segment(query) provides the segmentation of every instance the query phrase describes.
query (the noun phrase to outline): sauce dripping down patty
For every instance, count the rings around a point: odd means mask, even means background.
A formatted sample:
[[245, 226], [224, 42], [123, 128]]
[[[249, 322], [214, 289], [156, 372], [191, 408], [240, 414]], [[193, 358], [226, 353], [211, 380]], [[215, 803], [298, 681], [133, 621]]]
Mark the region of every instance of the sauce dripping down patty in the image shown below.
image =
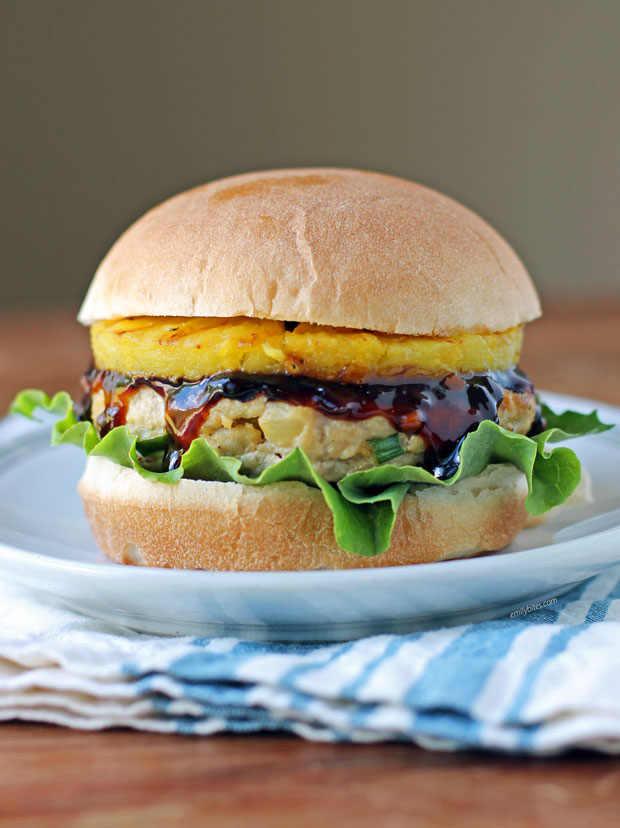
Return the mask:
[[[85, 375], [83, 382], [87, 393], [79, 414], [84, 419], [90, 419], [90, 401], [93, 394], [103, 390], [105, 406], [95, 423], [101, 437], [114, 428], [125, 424], [128, 406], [132, 396], [142, 387], [151, 388], [164, 399], [167, 430], [175, 448], [170, 454], [170, 463], [178, 465], [181, 454], [199, 434], [211, 408], [223, 398], [247, 402], [262, 394], [269, 400], [310, 407], [331, 419], [362, 420], [379, 415], [384, 416], [397, 432], [420, 435], [427, 446], [423, 466], [441, 480], [450, 477], [458, 467], [460, 446], [464, 438], [484, 420], [498, 421], [498, 410], [506, 391], [534, 394], [533, 384], [518, 368], [510, 370], [467, 375], [452, 374], [442, 377], [419, 376], [391, 382], [384, 380], [359, 385], [324, 381], [299, 376], [263, 375], [223, 372], [192, 382], [174, 381], [157, 377], [128, 376], [111, 371], [93, 369]], [[542, 423], [538, 412], [530, 433], [541, 431]]]

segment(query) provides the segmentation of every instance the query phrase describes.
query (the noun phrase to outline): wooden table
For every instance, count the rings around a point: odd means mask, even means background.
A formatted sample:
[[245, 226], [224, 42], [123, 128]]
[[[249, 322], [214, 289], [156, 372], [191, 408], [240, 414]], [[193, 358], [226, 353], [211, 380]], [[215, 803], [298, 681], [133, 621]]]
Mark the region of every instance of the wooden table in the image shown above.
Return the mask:
[[[584, 752], [548, 759], [513, 758], [477, 753], [434, 753], [403, 745], [327, 745], [304, 742], [297, 738], [267, 736], [198, 738], [154, 735], [122, 731], [89, 733], [18, 723], [0, 726], [0, 815], [9, 826], [71, 825], [80, 826], [150, 826], [207, 824], [221, 826], [357, 826], [457, 825], [478, 828], [502, 826], [557, 826], [610, 825], [618, 823], [620, 804], [620, 761]], [[586, 396], [620, 404], [620, 300], [603, 305], [554, 307], [529, 328], [522, 364], [539, 387]], [[16, 391], [24, 386], [76, 390], [78, 377], [89, 361], [87, 337], [66, 311], [3, 313], [0, 318], [0, 409], [4, 409]]]

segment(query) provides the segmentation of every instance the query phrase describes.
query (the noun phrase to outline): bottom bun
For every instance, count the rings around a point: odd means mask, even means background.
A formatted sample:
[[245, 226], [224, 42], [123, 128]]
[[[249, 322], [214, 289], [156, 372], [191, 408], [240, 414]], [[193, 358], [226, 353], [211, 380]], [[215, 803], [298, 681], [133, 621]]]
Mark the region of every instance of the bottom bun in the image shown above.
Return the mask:
[[527, 516], [523, 505], [527, 490], [524, 476], [510, 464], [491, 465], [477, 476], [459, 481], [451, 487], [415, 485], [405, 497], [399, 510], [389, 551], [375, 557], [363, 557], [342, 551], [334, 540], [332, 516], [319, 491], [300, 482], [283, 482], [260, 487], [209, 481], [184, 480], [172, 485], [146, 481], [132, 469], [124, 468], [104, 458], [90, 457], [78, 488], [92, 529], [101, 550], [118, 563], [189, 569], [224, 570], [310, 570], [322, 568], [339, 569], [425, 563], [498, 550], [507, 545], [523, 527]]

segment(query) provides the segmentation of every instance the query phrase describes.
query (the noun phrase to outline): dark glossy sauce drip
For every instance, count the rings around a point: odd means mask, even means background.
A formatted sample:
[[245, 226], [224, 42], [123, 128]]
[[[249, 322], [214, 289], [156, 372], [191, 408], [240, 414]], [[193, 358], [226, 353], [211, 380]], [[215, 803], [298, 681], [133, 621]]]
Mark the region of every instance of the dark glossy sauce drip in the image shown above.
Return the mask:
[[[92, 370], [85, 378], [85, 385], [90, 395], [100, 390], [104, 391], [105, 407], [96, 424], [102, 436], [115, 427], [125, 424], [128, 404], [132, 396], [142, 387], [149, 387], [164, 398], [167, 429], [177, 448], [184, 452], [198, 435], [211, 407], [223, 398], [247, 402], [262, 394], [269, 400], [310, 407], [331, 418], [349, 420], [362, 420], [379, 415], [384, 416], [396, 430], [408, 434], [418, 434], [424, 439], [427, 449], [424, 465], [438, 478], [450, 477], [458, 467], [460, 446], [464, 437], [484, 420], [498, 421], [498, 408], [502, 401], [505, 389], [519, 393], [533, 392], [533, 387], [525, 375], [516, 368], [505, 371], [471, 375], [450, 374], [444, 377], [415, 377], [391, 383], [384, 381], [360, 385], [323, 381], [302, 377], [222, 373], [193, 382], [176, 382], [154, 377], [129, 377], [113, 372]], [[178, 464], [180, 457], [178, 449], [174, 453], [174, 462]]]

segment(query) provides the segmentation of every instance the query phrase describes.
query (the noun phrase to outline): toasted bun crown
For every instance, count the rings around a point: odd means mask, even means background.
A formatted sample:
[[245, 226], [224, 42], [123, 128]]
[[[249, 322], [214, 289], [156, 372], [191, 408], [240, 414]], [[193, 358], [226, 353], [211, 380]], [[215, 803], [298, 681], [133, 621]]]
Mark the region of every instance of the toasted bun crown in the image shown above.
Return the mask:
[[258, 317], [417, 335], [444, 335], [464, 331], [503, 331], [540, 315], [539, 299], [524, 266], [509, 245], [480, 217], [448, 197], [413, 182], [381, 174], [345, 169], [312, 168], [259, 172], [219, 180], [178, 195], [150, 211], [125, 232], [102, 261], [78, 317], [86, 325], [98, 320], [141, 315], [157, 316]]

